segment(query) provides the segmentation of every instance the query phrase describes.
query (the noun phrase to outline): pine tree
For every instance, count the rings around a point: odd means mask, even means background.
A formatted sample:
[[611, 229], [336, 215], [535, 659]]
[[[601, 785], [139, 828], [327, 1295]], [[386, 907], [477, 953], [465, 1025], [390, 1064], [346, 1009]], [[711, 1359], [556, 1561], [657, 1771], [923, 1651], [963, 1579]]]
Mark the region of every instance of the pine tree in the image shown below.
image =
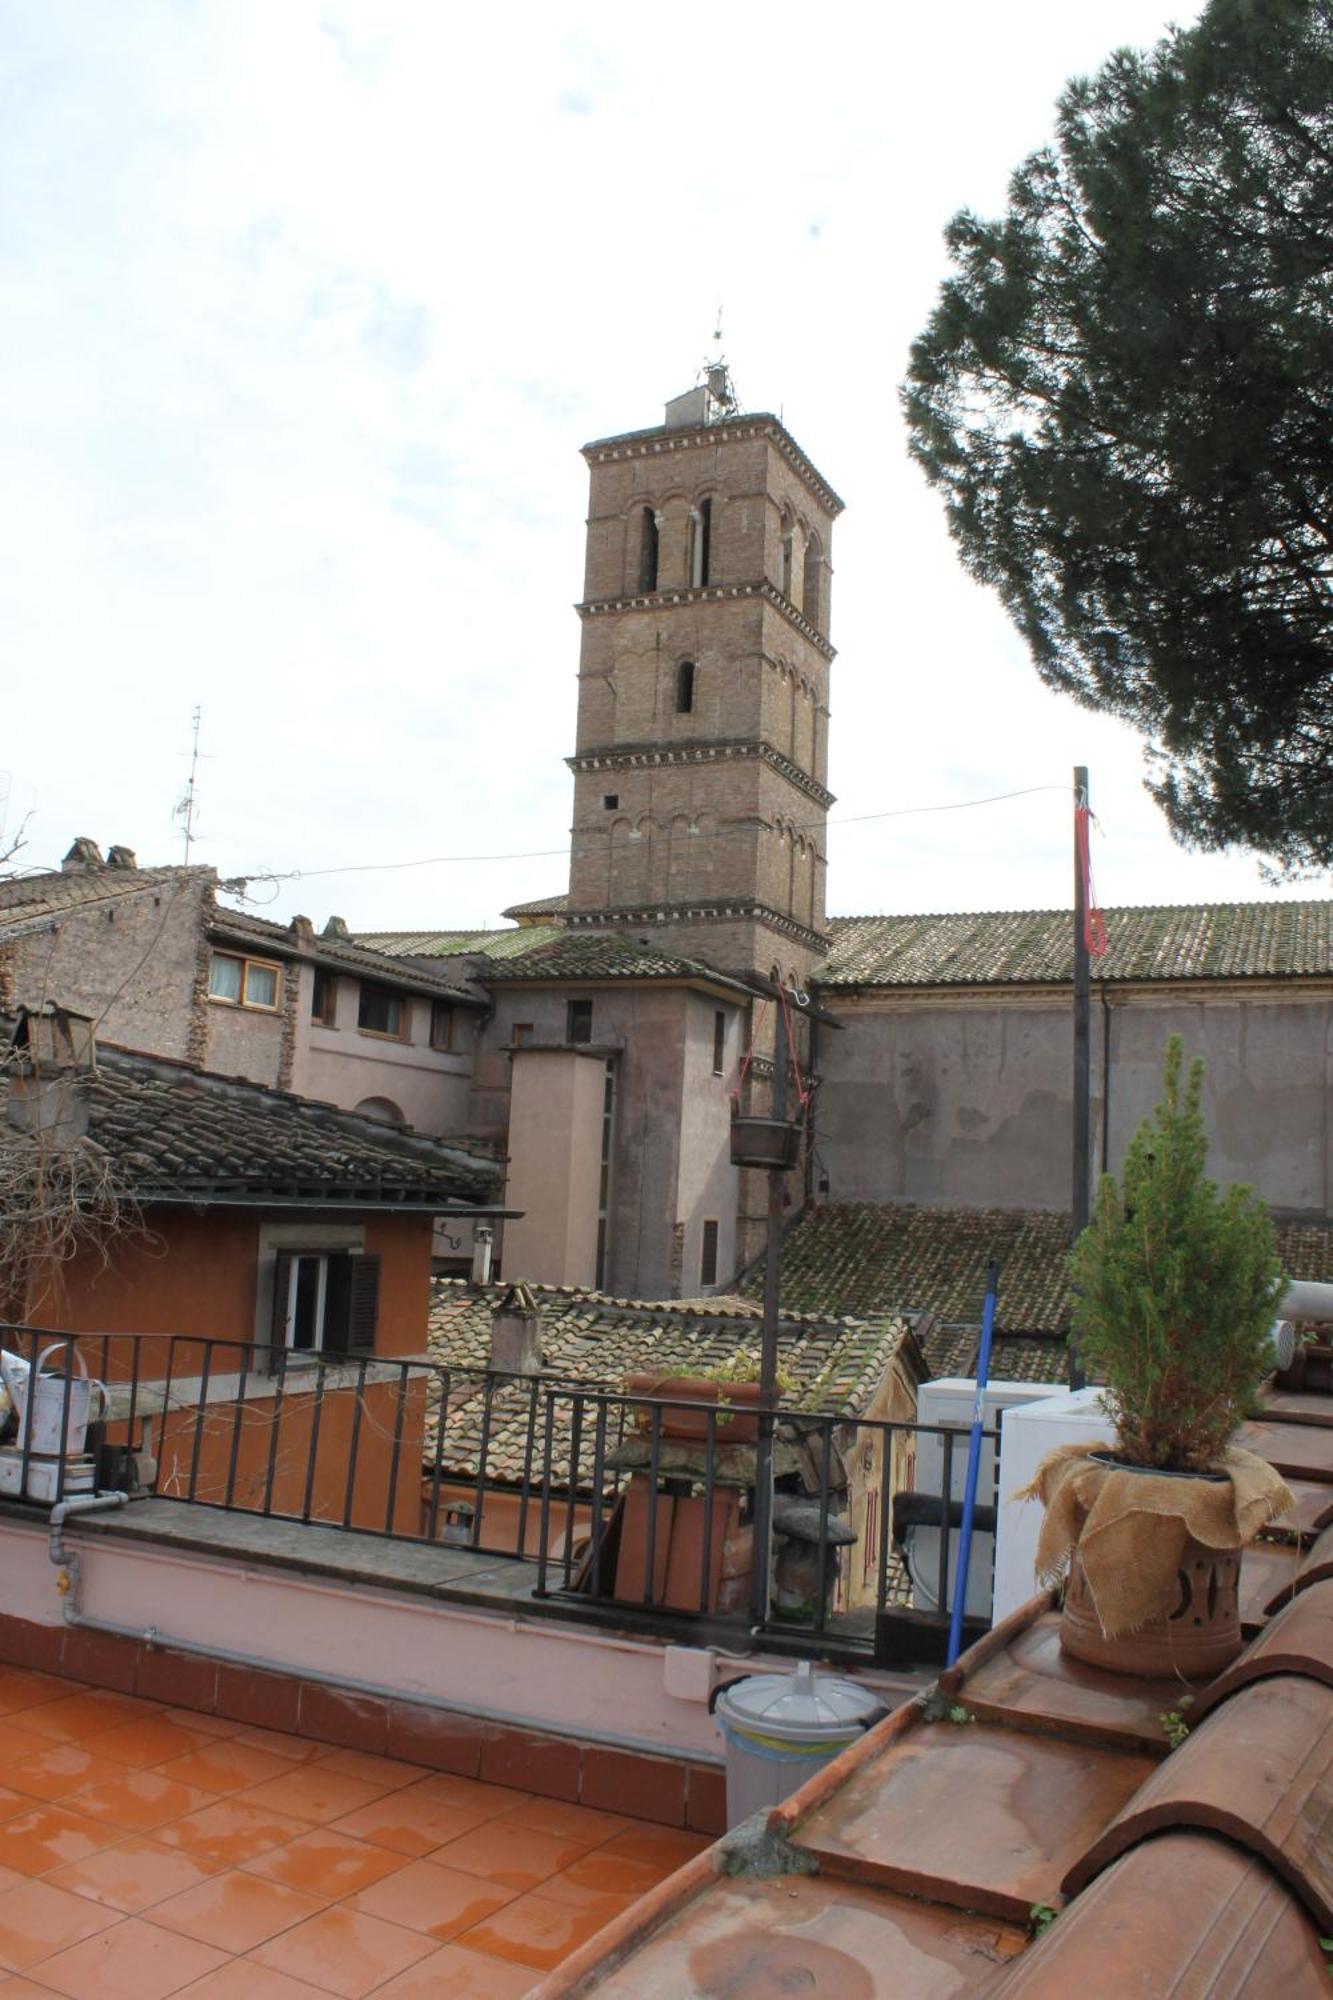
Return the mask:
[[1124, 1163], [1122, 1188], [1109, 1175], [1101, 1181], [1093, 1221], [1080, 1237], [1070, 1260], [1075, 1294], [1073, 1329], [1081, 1361], [1092, 1376], [1105, 1381], [1104, 1400], [1116, 1423], [1120, 1451], [1133, 1464], [1185, 1471], [1205, 1470], [1217, 1461], [1250, 1408], [1265, 1367], [1268, 1330], [1284, 1284], [1269, 1217], [1249, 1188], [1235, 1184], [1222, 1193], [1205, 1174], [1207, 1143], [1200, 1111], [1204, 1064], [1194, 1061], [1181, 1097], [1181, 1038], [1172, 1036], [1165, 1058], [1163, 1098], [1135, 1136]]
[[1049, 685], [1130, 721], [1148, 740], [1153, 790], [1181, 841], [1209, 849], [1246, 842], [1290, 870], [1333, 863], [1333, 623], [1333, 0], [1211, 0], [1194, 29], [1173, 32], [1148, 56], [1123, 50], [1061, 98], [1056, 141], [1018, 167], [1001, 221], [960, 213], [946, 232], [954, 270], [913, 353], [904, 397], [913, 453], [946, 500], [950, 525], [969, 570], [997, 589]]

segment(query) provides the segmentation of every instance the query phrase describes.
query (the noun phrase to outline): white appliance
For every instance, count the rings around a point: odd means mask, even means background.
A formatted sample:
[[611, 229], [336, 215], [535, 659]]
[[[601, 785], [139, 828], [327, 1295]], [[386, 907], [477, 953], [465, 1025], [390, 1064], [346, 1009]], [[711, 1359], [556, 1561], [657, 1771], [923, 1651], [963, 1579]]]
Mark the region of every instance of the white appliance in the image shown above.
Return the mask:
[[[976, 1396], [976, 1382], [962, 1378], [939, 1378], [923, 1384], [918, 1393], [918, 1425], [942, 1427], [955, 1434], [947, 1445], [944, 1436], [917, 1432], [914, 1492], [939, 1499], [943, 1493], [946, 1454], [949, 1459], [950, 1500], [956, 1505], [956, 1517], [949, 1531], [948, 1606], [939, 1604], [940, 1526], [920, 1524], [907, 1530], [903, 1555], [913, 1587], [913, 1609], [933, 1611], [952, 1607], [961, 1537], [961, 1511], [966, 1489], [969, 1438]], [[968, 1616], [989, 1620], [991, 1614], [995, 1544], [994, 1533], [973, 1531], [965, 1609]], [[992, 1381], [985, 1391], [984, 1430], [993, 1432], [1002, 1413], [1012, 1407], [1067, 1393], [1066, 1385]], [[995, 1440], [983, 1437], [977, 1492], [977, 1506], [992, 1509], [996, 1503]]]

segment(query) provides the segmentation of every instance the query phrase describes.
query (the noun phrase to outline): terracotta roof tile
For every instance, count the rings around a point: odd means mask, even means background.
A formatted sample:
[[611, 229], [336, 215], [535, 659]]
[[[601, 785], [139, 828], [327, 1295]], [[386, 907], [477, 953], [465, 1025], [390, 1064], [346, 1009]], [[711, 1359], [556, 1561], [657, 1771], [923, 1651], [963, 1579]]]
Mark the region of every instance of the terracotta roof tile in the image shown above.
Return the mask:
[[134, 897], [146, 893], [207, 887], [216, 879], [212, 867], [165, 866], [145, 869], [103, 867], [85, 870], [49, 871], [0, 879], [0, 938], [84, 908]]
[[[717, 1300], [653, 1302], [621, 1300], [575, 1288], [531, 1287], [542, 1315], [543, 1375], [530, 1383], [508, 1380], [492, 1388], [486, 1457], [494, 1478], [520, 1480], [527, 1454], [531, 1410], [540, 1387], [577, 1384], [619, 1391], [630, 1372], [688, 1373], [717, 1366], [742, 1349], [758, 1349], [757, 1321], [750, 1303]], [[901, 1352], [911, 1375], [924, 1373], [906, 1316], [886, 1316], [877, 1320], [806, 1318], [784, 1320], [780, 1332], [780, 1361], [794, 1385], [782, 1398], [785, 1408], [864, 1413], [895, 1357]], [[460, 1376], [449, 1411], [442, 1463], [451, 1470], [473, 1471], [479, 1458], [485, 1409], [479, 1380], [489, 1361], [492, 1312], [505, 1287], [475, 1288], [464, 1280], [436, 1279], [433, 1284], [428, 1339], [430, 1358]], [[554, 1441], [557, 1453], [568, 1448], [570, 1404], [556, 1401]], [[433, 1382], [430, 1389], [432, 1437], [438, 1399]]]
[[1105, 1825], [1135, 1794], [1154, 1766], [1144, 1754], [1039, 1736], [979, 1722], [959, 1726], [948, 1720], [917, 1725], [854, 1776], [827, 1802], [797, 1827], [795, 1845], [825, 1868], [875, 1882], [893, 1891], [1024, 1923], [1034, 1905], [1058, 1903], [1063, 1878]]
[[390, 957], [418, 958], [424, 960], [441, 957], [482, 955], [498, 961], [518, 957], [542, 944], [560, 940], [567, 935], [563, 927], [515, 926], [501, 929], [429, 929], [359, 933], [354, 934], [354, 942]]
[[[1160, 1719], [1163, 1711], [1175, 1707], [1180, 1695], [1178, 1682], [1145, 1680], [1095, 1669], [1065, 1656], [1059, 1645], [1060, 1615], [1051, 1612], [1027, 1626], [1011, 1643], [966, 1676], [966, 1707], [981, 1720], [1007, 1721], [1012, 1727], [1076, 1734], [1083, 1741], [1127, 1748], [1153, 1759], [1165, 1757], [1168, 1747]], [[947, 1672], [940, 1683], [948, 1690], [963, 1685]]]
[[[217, 1077], [166, 1060], [106, 1051], [85, 1083], [90, 1123], [85, 1143], [107, 1154], [140, 1201], [232, 1199], [258, 1200], [267, 1195], [299, 1193], [319, 1202], [332, 1199], [370, 1203], [494, 1201], [501, 1176], [496, 1163], [471, 1155], [463, 1146], [400, 1131], [324, 1104], [244, 1081]], [[25, 1143], [15, 1134], [6, 1143]]]
[[[1304, 1675], [1333, 1688], [1333, 1581], [1319, 1581], [1286, 1603], [1270, 1620], [1240, 1658], [1197, 1697], [1189, 1720], [1194, 1727], [1242, 1686], [1283, 1674]], [[1248, 1563], [1251, 1551], [1247, 1549], [1243, 1565]]]
[[[1068, 910], [841, 917], [830, 920], [830, 952], [816, 979], [819, 987], [1067, 983], [1072, 979], [1072, 920]], [[1096, 978], [1113, 982], [1333, 975], [1333, 900], [1186, 906], [1141, 906], [1105, 910], [1108, 952], [1095, 966]]]
[[1212, 1996], [1212, 2000], [1290, 2000], [1327, 1991], [1328, 1969], [1316, 1930], [1289, 1889], [1255, 1858], [1207, 1834], [1170, 1833], [1144, 1843], [1110, 1867], [986, 1993], [986, 2000], [1122, 2000], [1132, 1995]]
[[[904, 1204], [830, 1204], [811, 1209], [785, 1239], [783, 1258], [783, 1305], [788, 1311], [873, 1313], [887, 1308], [929, 1312], [938, 1324], [927, 1343], [932, 1374], [972, 1372], [989, 1260], [994, 1255], [1001, 1263], [996, 1323], [998, 1344], [992, 1372], [997, 1379], [1063, 1379], [1064, 1353], [1005, 1336], [1042, 1336], [1062, 1343], [1069, 1323], [1070, 1298], [1067, 1274], [1070, 1223], [1066, 1215], [1042, 1211], [919, 1207]], [[1274, 1223], [1279, 1255], [1292, 1276], [1333, 1281], [1333, 1225], [1278, 1223]], [[757, 1297], [763, 1281], [757, 1270], [744, 1284]]]
[[210, 921], [210, 935], [219, 940], [235, 940], [265, 949], [275, 956], [301, 956], [318, 965], [367, 975], [371, 978], [477, 1006], [485, 1006], [485, 996], [460, 985], [427, 961], [419, 965], [401, 965], [384, 952], [371, 949], [350, 939], [317, 934], [302, 937], [291, 928], [248, 912], [219, 907]]
[[1155, 1833], [1176, 1828], [1220, 1834], [1269, 1863], [1303, 1902], [1325, 1934], [1333, 1930], [1333, 1842], [1329, 1838], [1329, 1802], [1333, 1785], [1333, 1688], [1304, 1677], [1285, 1676], [1245, 1684], [1199, 1725], [1165, 1763], [1156, 1770], [1067, 1873], [1061, 1886], [1072, 1897], [1129, 1848]]

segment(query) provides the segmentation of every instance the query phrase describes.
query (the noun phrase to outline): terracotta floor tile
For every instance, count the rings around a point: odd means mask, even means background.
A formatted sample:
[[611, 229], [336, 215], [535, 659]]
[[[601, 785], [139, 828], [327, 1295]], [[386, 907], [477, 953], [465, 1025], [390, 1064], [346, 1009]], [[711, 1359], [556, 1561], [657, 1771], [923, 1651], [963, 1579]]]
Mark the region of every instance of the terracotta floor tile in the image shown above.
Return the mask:
[[[221, 1799], [162, 1828], [159, 1837], [219, 1869], [239, 1866], [270, 1848], [284, 1844], [308, 1830], [306, 1822], [232, 1798]], [[0, 1839], [6, 1830], [0, 1826]]]
[[0, 1715], [27, 1710], [47, 1702], [66, 1697], [75, 1690], [72, 1684], [55, 1677], [23, 1669], [2, 1668], [0, 1672]]
[[430, 1953], [434, 1946], [425, 1936], [340, 1905], [319, 1914], [256, 1948], [251, 1956], [260, 1963], [350, 2000], [357, 2000]]
[[211, 1737], [220, 1738], [235, 1737], [245, 1726], [232, 1719], [183, 1708], [169, 1708], [163, 1711], [161, 1719]]
[[208, 1878], [213, 1871], [197, 1857], [147, 1836], [135, 1835], [93, 1855], [52, 1871], [44, 1880], [126, 1914], [140, 1915], [152, 1906]]
[[32, 1798], [51, 1800], [60, 1799], [86, 1786], [123, 1772], [123, 1766], [99, 1754], [88, 1742], [61, 1742], [36, 1740], [41, 1746], [7, 1764], [4, 1773], [6, 1785]]
[[514, 1891], [471, 1874], [423, 1860], [409, 1863], [388, 1878], [352, 1897], [351, 1907], [426, 1934], [442, 1943], [450, 1940], [513, 1900]]
[[25, 1727], [46, 1738], [68, 1741], [82, 1740], [136, 1719], [139, 1715], [138, 1705], [133, 1698], [101, 1690], [84, 1690], [24, 1711], [23, 1718]]
[[606, 1846], [585, 1855], [550, 1878], [552, 1883], [569, 1882], [578, 1888], [597, 1893], [631, 1897], [641, 1895], [674, 1870], [670, 1864], [636, 1859], [626, 1855], [614, 1853]]
[[293, 1763], [313, 1759], [324, 1746], [312, 1740], [281, 1732], [267, 1730], [257, 1727], [243, 1727], [236, 1731], [234, 1740], [284, 1757]]
[[159, 1774], [216, 1794], [227, 1794], [247, 1789], [292, 1770], [290, 1761], [265, 1751], [227, 1739], [210, 1739], [188, 1752], [156, 1767]]
[[99, 1732], [95, 1746], [98, 1753], [137, 1768], [152, 1767], [195, 1750], [209, 1740], [202, 1732], [153, 1716], [128, 1722], [104, 1732]]
[[121, 1765], [118, 1775], [77, 1791], [66, 1802], [69, 1808], [129, 1832], [149, 1832], [213, 1802], [215, 1795], [197, 1787], [177, 1783], [155, 1770], [132, 1770]]
[[0, 1824], [0, 1866], [8, 1866], [27, 1876], [43, 1875], [63, 1863], [79, 1859], [113, 1843], [119, 1837], [115, 1828], [62, 1805], [39, 1805]]
[[435, 1797], [474, 1812], [479, 1817], [497, 1817], [530, 1801], [532, 1795], [510, 1787], [494, 1785], [445, 1773], [432, 1773], [413, 1788], [423, 1796]]
[[538, 1884], [579, 1858], [584, 1852], [583, 1843], [522, 1826], [511, 1820], [490, 1820], [436, 1851], [431, 1858], [440, 1866], [459, 1869], [520, 1891], [537, 1888]]
[[243, 1864], [245, 1871], [296, 1888], [327, 1903], [351, 1896], [407, 1865], [407, 1857], [388, 1848], [361, 1841], [325, 1826], [308, 1831], [288, 1844], [271, 1849]]
[[62, 1948], [79, 1941], [119, 1921], [117, 1914], [87, 1901], [69, 1891], [44, 1882], [28, 1880], [6, 1891], [0, 1901], [0, 1965], [10, 1971], [27, 1969]]
[[321, 1750], [314, 1760], [319, 1766], [374, 1783], [382, 1793], [409, 1785], [431, 1775], [427, 1767], [347, 1749]]
[[466, 1933], [466, 1948], [541, 1971], [550, 1970], [604, 1926], [604, 1920], [595, 1911], [577, 1909], [534, 1892], [516, 1899]]
[[393, 1793], [338, 1820], [335, 1829], [413, 1857], [421, 1857], [486, 1823], [490, 1816], [441, 1798], [426, 1795], [422, 1787], [416, 1786]]
[[226, 1954], [211, 1946], [160, 1928], [140, 1918], [128, 1918], [88, 1940], [41, 1962], [40, 1981], [73, 2000], [162, 2000], [226, 1961]]
[[344, 1818], [381, 1795], [381, 1788], [363, 1779], [348, 1776], [311, 1761], [248, 1789], [240, 1796], [247, 1802], [273, 1809], [310, 1822], [325, 1823]]
[[0, 1786], [0, 1824], [31, 1808], [32, 1796]]
[[605, 1846], [606, 1853], [649, 1863], [661, 1873], [672, 1872], [713, 1843], [711, 1837], [692, 1833], [684, 1830], [639, 1823], [628, 1832], [614, 1836]]
[[7, 1978], [0, 1972], [0, 1993], [4, 2000], [51, 2000], [52, 1988], [39, 1985], [19, 1973]]
[[[178, 2000], [324, 2000], [323, 1990], [261, 1965], [249, 1958], [238, 1958], [182, 1989]], [[438, 1992], [434, 2000], [448, 2000], [446, 1995]]]
[[623, 1817], [581, 1806], [553, 1800], [531, 1798], [499, 1816], [539, 1831], [567, 1838], [582, 1840], [586, 1848], [596, 1847], [619, 1833], [634, 1830], [637, 1823]]
[[[654, 1886], [652, 1879], [631, 1889], [612, 1891], [587, 1885], [571, 1878], [566, 1871], [546, 1879], [539, 1892], [545, 1897], [573, 1908], [598, 1913], [603, 1924], [608, 1922], [639, 1899], [646, 1889]], [[636, 1864], [620, 1863], [621, 1867], [631, 1867]]]
[[152, 1922], [234, 1953], [242, 1953], [315, 1914], [321, 1906], [317, 1899], [281, 1884], [238, 1871], [228, 1871], [209, 1878], [154, 1907]]
[[530, 1968], [506, 1962], [459, 1945], [447, 1945], [376, 1990], [375, 2000], [525, 2000], [525, 1996], [535, 1991], [539, 1980]]

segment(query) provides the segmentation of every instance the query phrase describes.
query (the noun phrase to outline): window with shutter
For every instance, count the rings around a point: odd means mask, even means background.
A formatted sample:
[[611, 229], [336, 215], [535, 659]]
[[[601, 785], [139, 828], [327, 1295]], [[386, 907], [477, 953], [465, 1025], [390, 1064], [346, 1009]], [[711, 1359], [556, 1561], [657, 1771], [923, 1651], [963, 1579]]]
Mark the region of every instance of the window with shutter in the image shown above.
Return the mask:
[[271, 1340], [273, 1350], [293, 1356], [318, 1352], [336, 1355], [373, 1352], [377, 1325], [380, 1256], [338, 1251], [300, 1250], [278, 1251], [274, 1267], [274, 1294]]
[[377, 1324], [380, 1269], [380, 1257], [376, 1254], [353, 1256], [349, 1261], [352, 1265], [349, 1316], [349, 1350], [355, 1353], [374, 1351]]

